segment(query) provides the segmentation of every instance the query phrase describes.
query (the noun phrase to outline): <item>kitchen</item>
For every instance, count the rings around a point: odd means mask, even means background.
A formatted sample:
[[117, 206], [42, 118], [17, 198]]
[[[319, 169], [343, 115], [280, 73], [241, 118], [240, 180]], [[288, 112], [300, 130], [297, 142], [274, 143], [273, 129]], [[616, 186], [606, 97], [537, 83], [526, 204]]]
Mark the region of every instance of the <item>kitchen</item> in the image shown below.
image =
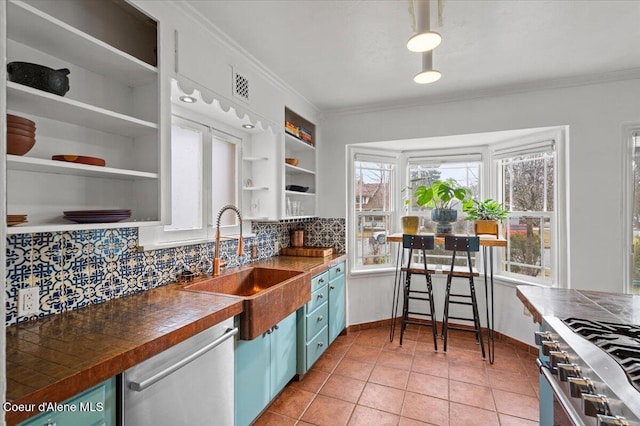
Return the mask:
[[[257, 247], [257, 258], [267, 262], [279, 248], [289, 246], [289, 231], [301, 225], [313, 246], [329, 246], [348, 257], [346, 326], [351, 330], [388, 320], [393, 286], [393, 268], [357, 271], [356, 227], [350, 212], [350, 157], [359, 151], [388, 151], [384, 144], [429, 146], [437, 150], [448, 144], [461, 147], [454, 135], [474, 135], [477, 153], [491, 144], [552, 129], [564, 139], [564, 163], [558, 184], [562, 184], [557, 242], [555, 287], [624, 293], [630, 289], [631, 203], [629, 136], [638, 127], [640, 106], [636, 25], [639, 10], [636, 2], [617, 2], [610, 9], [600, 2], [564, 11], [577, 14], [574, 22], [548, 4], [516, 12], [504, 31], [514, 38], [524, 25], [540, 24], [540, 32], [548, 31], [559, 40], [571, 33], [561, 18], [573, 23], [576, 36], [565, 44], [540, 41], [549, 54], [530, 58], [530, 71], [522, 80], [499, 71], [517, 55], [527, 55], [529, 44], [501, 51], [445, 36], [459, 26], [470, 40], [488, 32], [483, 22], [471, 24], [473, 17], [484, 16], [482, 6], [473, 13], [464, 2], [442, 2], [442, 18], [432, 11], [434, 29], [443, 33], [442, 46], [434, 51], [434, 64], [444, 74], [441, 81], [422, 87], [410, 81], [420, 65], [419, 54], [408, 52], [404, 44], [413, 31], [408, 3], [393, 7], [387, 3], [384, 15], [404, 32], [392, 40], [389, 31], [372, 6], [347, 10], [331, 19], [355, 19], [360, 12], [382, 26], [369, 43], [383, 47], [392, 42], [397, 63], [408, 63], [406, 76], [399, 69], [391, 89], [403, 96], [384, 99], [381, 84], [366, 74], [350, 74], [345, 55], [355, 55], [365, 64], [384, 65], [384, 54], [373, 51], [298, 49], [312, 59], [310, 52], [322, 52], [335, 64], [332, 72], [307, 68], [262, 56], [269, 50], [274, 56], [281, 47], [261, 40], [260, 31], [267, 31], [271, 22], [279, 24], [269, 32], [286, 40], [292, 26], [303, 35], [305, 20], [286, 20], [287, 4], [235, 2], [195, 3], [136, 1], [135, 5], [158, 23], [158, 75], [134, 94], [143, 107], [132, 107], [134, 97], [121, 88], [105, 99], [143, 122], [160, 122], [158, 130], [141, 125], [148, 138], [158, 142], [140, 141], [141, 149], [152, 155], [134, 155], [128, 159], [93, 146], [94, 152], [113, 158], [119, 168], [144, 172], [140, 188], [149, 198], [140, 201], [138, 220], [168, 218], [171, 180], [162, 177], [168, 169], [173, 88], [203, 100], [195, 105], [219, 105], [216, 121], [223, 130], [231, 106], [237, 122], [254, 125], [251, 149], [283, 143], [262, 156], [285, 157], [286, 142], [282, 126], [288, 110], [315, 127], [316, 159], [303, 168], [316, 179], [302, 185], [312, 187], [315, 195], [297, 195], [274, 190], [289, 184], [286, 171], [261, 173], [259, 161], [247, 161], [252, 167], [252, 186], [275, 187], [268, 190], [243, 191], [242, 215], [280, 219], [287, 218], [287, 197], [304, 199], [304, 219], [259, 222], [247, 237], [247, 248]], [[79, 308], [167, 283], [181, 271], [171, 259], [179, 259], [181, 268], [207, 270], [213, 259], [213, 229], [208, 229], [204, 244], [138, 253], [139, 239], [150, 227], [68, 227], [37, 227], [38, 221], [72, 206], [101, 209], [133, 207], [97, 200], [81, 186], [84, 179], [69, 180], [69, 191], [79, 191], [79, 197], [47, 186], [45, 192], [27, 183], [25, 193], [44, 197], [40, 202], [19, 197], [9, 175], [2, 201], [7, 214], [29, 213], [29, 224], [3, 229], [1, 249], [22, 250], [22, 258], [36, 255], [54, 266], [48, 269], [33, 269], [39, 263], [30, 260], [22, 274], [37, 278], [43, 315]], [[514, 282], [496, 277], [496, 330], [504, 336], [533, 347], [533, 333], [539, 329], [517, 298]], [[36, 121], [43, 133], [32, 154], [64, 154], [64, 149], [45, 145], [64, 142], [67, 132], [50, 119]], [[62, 254], [83, 264], [88, 276], [102, 284], [88, 290], [70, 284], [55, 256]], [[9, 282], [2, 303], [9, 331], [17, 322], [16, 286], [32, 286]], [[72, 92], [100, 80], [85, 72], [86, 83], [73, 78], [76, 73], [72, 68], [70, 97], [106, 108], [90, 94]], [[120, 153], [139, 129], [119, 137], [105, 136], [122, 130], [100, 129], [88, 135], [113, 142]], [[30, 117], [47, 117], [48, 112], [35, 113], [15, 106], [16, 88], [12, 86], [1, 103], [10, 112], [23, 112]], [[593, 38], [584, 38], [592, 26], [611, 32], [616, 42], [599, 49]], [[462, 86], [478, 63], [488, 64], [484, 87]], [[250, 81], [250, 102], [235, 96], [231, 74]], [[330, 83], [335, 91], [305, 85], [339, 72], [349, 78]], [[221, 250], [230, 267], [237, 267], [234, 242], [223, 243]], [[456, 56], [455, 51], [467, 42], [487, 56]], [[3, 2], [3, 23], [11, 40], [10, 8], [15, 2]], [[91, 126], [76, 122], [71, 127], [74, 141], [83, 137]], [[106, 256], [78, 256], [90, 245], [105, 252]], [[108, 184], [127, 193], [120, 200], [134, 199], [132, 190], [116, 182]], [[63, 241], [68, 251], [42, 253], [41, 247], [54, 247]], [[617, 216], [604, 227], [600, 223], [613, 204]], [[91, 230], [81, 238], [66, 240], [65, 234], [77, 230]], [[2, 172], [14, 173], [18, 160], [0, 165]], [[351, 100], [339, 104], [340, 92], [356, 91]], [[490, 31], [489, 40], [501, 47], [504, 37]], [[306, 16], [303, 2], [289, 16]], [[595, 63], [586, 61], [595, 50], [603, 59]], [[598, 203], [593, 201], [593, 188], [617, 188], [598, 192]], [[257, 23], [250, 30], [233, 19]], [[17, 233], [19, 226], [33, 226], [33, 232]], [[12, 52], [13, 46], [3, 37], [2, 48]], [[260, 192], [276, 192], [278, 196], [260, 198]], [[332, 12], [316, 5], [318, 16]], [[391, 231], [399, 231], [399, 216], [391, 226]], [[0, 266], [8, 278], [10, 273], [4, 260]], [[449, 92], [438, 92], [438, 86], [448, 84]], [[535, 17], [520, 22], [518, 13]], [[258, 199], [259, 215], [250, 208]], [[205, 16], [220, 16], [219, 20], [208, 22]], [[436, 301], [442, 307], [442, 293], [436, 293]], [[66, 150], [83, 145], [66, 143]], [[273, 16], [273, 21], [263, 22], [262, 16]], [[208, 213], [214, 222], [218, 209]], [[234, 215], [225, 212], [224, 224]], [[29, 206], [29, 212], [11, 208]], [[67, 207], [55, 197], [70, 201]], [[81, 23], [73, 24], [91, 34]], [[376, 29], [364, 27], [364, 35]], [[149, 93], [155, 83], [158, 93]]]

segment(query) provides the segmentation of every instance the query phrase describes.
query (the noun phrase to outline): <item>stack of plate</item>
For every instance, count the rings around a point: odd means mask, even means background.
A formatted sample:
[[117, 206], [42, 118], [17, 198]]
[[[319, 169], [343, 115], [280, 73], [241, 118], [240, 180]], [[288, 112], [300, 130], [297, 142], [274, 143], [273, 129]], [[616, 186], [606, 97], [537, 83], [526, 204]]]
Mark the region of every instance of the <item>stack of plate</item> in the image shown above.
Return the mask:
[[77, 223], [105, 223], [118, 222], [130, 218], [131, 214], [131, 210], [127, 209], [110, 209], [106, 210], [90, 210], [68, 211], [64, 211], [64, 218]]
[[27, 223], [27, 216], [26, 214], [22, 214], [12, 215], [8, 214], [7, 217], [7, 225], [9, 226], [13, 226], [25, 223]]
[[7, 113], [7, 153], [14, 155], [24, 155], [35, 145], [35, 132], [36, 128], [34, 122], [28, 119]]

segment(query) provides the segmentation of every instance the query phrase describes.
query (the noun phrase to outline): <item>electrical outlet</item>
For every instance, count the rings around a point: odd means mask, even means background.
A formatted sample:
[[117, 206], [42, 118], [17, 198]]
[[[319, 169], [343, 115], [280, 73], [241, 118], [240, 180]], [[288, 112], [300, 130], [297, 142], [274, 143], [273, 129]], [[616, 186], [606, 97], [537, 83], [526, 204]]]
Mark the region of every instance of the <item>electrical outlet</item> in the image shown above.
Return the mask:
[[27, 288], [18, 290], [18, 316], [25, 316], [39, 313], [39, 287], [31, 287]]
[[274, 247], [274, 254], [277, 255], [280, 253], [280, 242], [278, 241], [276, 241]]

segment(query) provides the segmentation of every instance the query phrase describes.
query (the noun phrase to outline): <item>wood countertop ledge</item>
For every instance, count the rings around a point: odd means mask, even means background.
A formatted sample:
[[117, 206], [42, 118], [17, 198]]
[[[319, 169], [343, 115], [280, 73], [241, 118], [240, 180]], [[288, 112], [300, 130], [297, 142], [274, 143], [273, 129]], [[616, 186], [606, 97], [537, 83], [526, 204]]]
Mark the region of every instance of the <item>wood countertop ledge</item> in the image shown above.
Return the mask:
[[[184, 291], [175, 283], [79, 309], [7, 327], [6, 338], [6, 356], [7, 400], [19, 404], [50, 402], [61, 402], [101, 382], [226, 319], [241, 314], [243, 301], [238, 297]], [[346, 255], [336, 255], [325, 258], [310, 258], [281, 256], [254, 263], [253, 266], [259, 266], [301, 270], [315, 275], [346, 259]], [[38, 412], [6, 412], [7, 425], [14, 425]]]
[[640, 325], [640, 296], [627, 294], [580, 290], [559, 289], [544, 287], [521, 285], [517, 287], [517, 295], [533, 316], [536, 322], [541, 323], [543, 316], [554, 316], [562, 319], [572, 317], [611, 322], [636, 324]]

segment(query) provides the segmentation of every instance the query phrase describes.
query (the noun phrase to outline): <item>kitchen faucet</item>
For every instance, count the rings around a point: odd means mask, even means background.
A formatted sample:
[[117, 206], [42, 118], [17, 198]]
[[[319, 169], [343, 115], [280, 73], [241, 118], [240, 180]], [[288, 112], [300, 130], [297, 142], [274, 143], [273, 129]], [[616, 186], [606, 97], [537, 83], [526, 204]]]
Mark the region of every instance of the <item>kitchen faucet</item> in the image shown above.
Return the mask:
[[242, 256], [243, 252], [242, 225], [242, 220], [241, 213], [239, 209], [233, 205], [226, 205], [219, 210], [217, 217], [214, 255], [213, 276], [219, 276], [221, 266], [226, 266], [226, 262], [221, 264], [219, 256], [220, 234], [220, 223], [222, 214], [227, 210], [233, 210], [236, 214], [239, 220], [240, 234], [239, 238], [237, 254]]

